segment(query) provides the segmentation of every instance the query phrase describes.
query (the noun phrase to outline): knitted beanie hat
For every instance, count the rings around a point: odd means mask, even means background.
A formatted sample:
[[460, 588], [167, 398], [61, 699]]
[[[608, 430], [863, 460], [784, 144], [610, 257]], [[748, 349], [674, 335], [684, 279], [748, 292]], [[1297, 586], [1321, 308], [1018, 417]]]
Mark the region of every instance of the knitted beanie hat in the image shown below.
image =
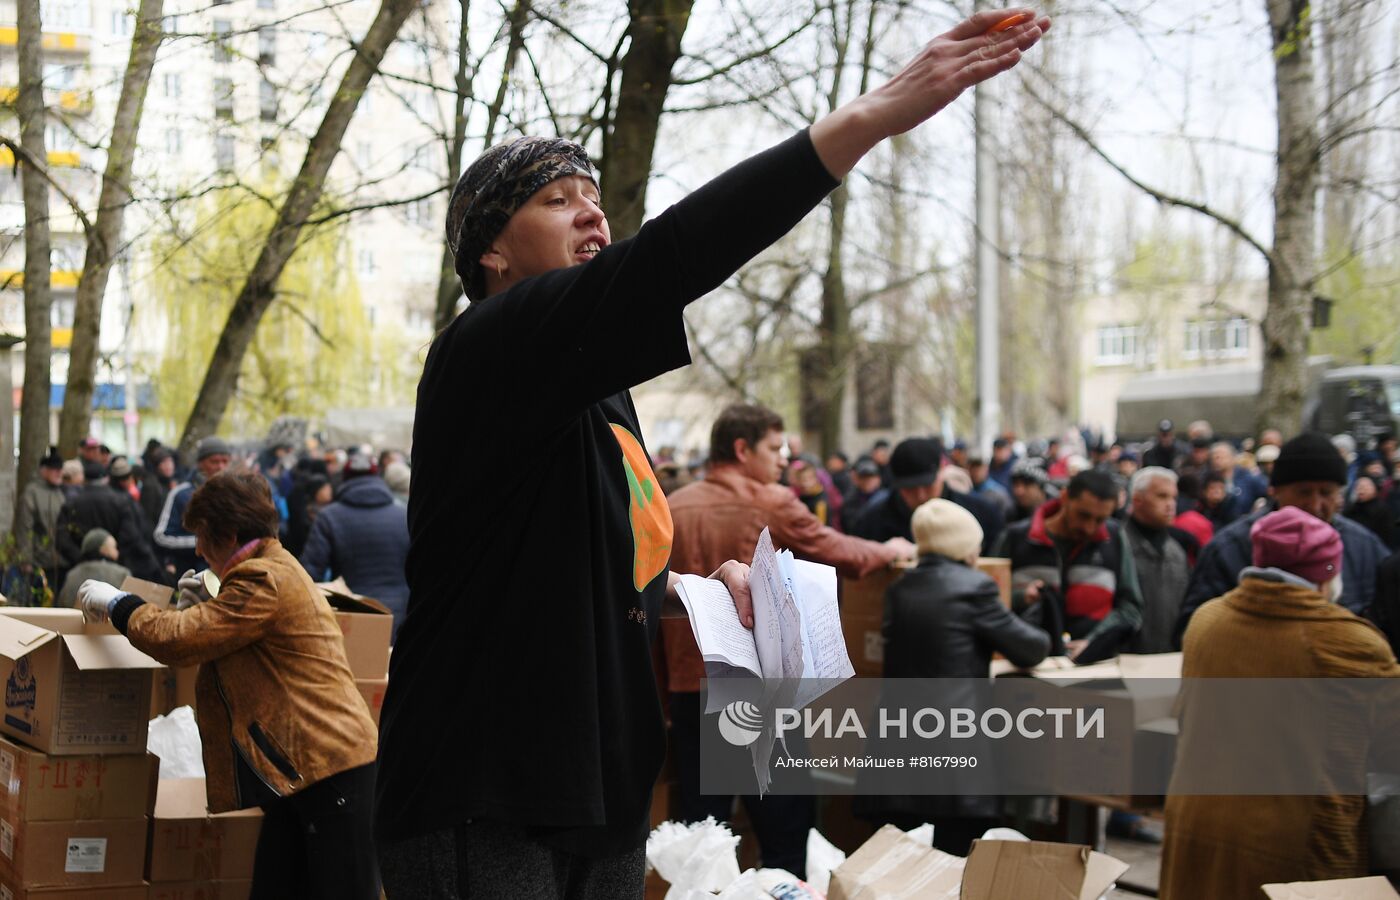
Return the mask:
[[962, 507], [950, 501], [937, 498], [920, 505], [912, 515], [912, 528], [918, 550], [921, 555], [937, 554], [962, 562], [980, 550], [983, 539], [982, 528], [973, 515]]
[[1347, 464], [1336, 446], [1325, 435], [1314, 433], [1303, 433], [1289, 440], [1282, 447], [1271, 474], [1270, 483], [1276, 487], [1307, 481], [1328, 481], [1343, 485], [1347, 483]]

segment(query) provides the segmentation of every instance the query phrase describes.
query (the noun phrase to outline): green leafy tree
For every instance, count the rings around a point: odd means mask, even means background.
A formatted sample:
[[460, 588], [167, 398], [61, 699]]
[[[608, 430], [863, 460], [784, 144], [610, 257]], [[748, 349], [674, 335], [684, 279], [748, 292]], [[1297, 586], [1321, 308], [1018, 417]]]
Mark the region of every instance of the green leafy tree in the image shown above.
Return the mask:
[[[343, 217], [304, 232], [277, 285], [275, 298], [258, 327], [252, 345], [242, 361], [237, 389], [223, 430], [238, 436], [261, 435], [276, 417], [286, 415], [315, 419], [332, 407], [411, 403], [411, 381], [407, 368], [396, 363], [411, 351], [397, 329], [371, 326], [352, 270]], [[154, 242], [156, 307], [168, 328], [167, 350], [155, 381], [162, 416], [181, 422], [189, 416], [219, 336], [218, 327], [233, 306], [241, 284], [274, 223], [275, 209], [258, 196], [226, 193], [204, 201], [190, 236], [169, 235]]]

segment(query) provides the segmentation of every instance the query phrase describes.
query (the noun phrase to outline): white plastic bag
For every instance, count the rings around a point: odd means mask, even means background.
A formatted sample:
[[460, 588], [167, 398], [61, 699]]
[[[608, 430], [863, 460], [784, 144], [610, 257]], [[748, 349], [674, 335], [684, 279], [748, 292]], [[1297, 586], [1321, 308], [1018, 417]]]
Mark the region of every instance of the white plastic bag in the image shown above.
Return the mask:
[[807, 841], [807, 882], [824, 894], [828, 893], [831, 873], [846, 860], [846, 854], [832, 844], [815, 828], [810, 828]]
[[160, 758], [159, 778], [163, 779], [178, 778], [203, 778], [205, 774], [202, 757], [202, 745], [192, 708], [186, 705], [177, 708], [167, 715], [157, 717], [150, 722], [146, 748]]
[[723, 890], [740, 875], [737, 859], [737, 848], [740, 839], [732, 834], [729, 828], [711, 818], [688, 825], [670, 821], [662, 823], [648, 837], [646, 849], [647, 862], [672, 887], [667, 896], [673, 900], [685, 898], [690, 891], [715, 892]]

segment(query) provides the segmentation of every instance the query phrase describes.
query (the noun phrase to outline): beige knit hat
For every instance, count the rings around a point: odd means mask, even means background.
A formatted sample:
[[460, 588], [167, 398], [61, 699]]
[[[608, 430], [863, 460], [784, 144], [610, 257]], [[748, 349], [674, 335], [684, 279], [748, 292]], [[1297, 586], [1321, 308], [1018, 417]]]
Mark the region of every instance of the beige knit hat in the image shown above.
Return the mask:
[[935, 553], [962, 562], [980, 550], [983, 539], [983, 530], [972, 514], [953, 502], [941, 499], [933, 499], [917, 507], [912, 518], [912, 529], [920, 555]]

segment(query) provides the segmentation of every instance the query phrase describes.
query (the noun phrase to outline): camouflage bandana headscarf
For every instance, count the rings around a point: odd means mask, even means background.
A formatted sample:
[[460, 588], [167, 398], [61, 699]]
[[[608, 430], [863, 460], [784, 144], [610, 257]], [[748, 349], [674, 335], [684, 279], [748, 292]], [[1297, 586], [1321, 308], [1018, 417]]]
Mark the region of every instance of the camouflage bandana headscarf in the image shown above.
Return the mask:
[[522, 137], [489, 148], [466, 170], [457, 183], [450, 198], [446, 222], [447, 240], [453, 252], [455, 269], [462, 281], [469, 299], [480, 300], [486, 296], [485, 274], [478, 261], [513, 215], [534, 193], [552, 181], [565, 176], [580, 175], [596, 180], [591, 162], [582, 146], [563, 139]]

